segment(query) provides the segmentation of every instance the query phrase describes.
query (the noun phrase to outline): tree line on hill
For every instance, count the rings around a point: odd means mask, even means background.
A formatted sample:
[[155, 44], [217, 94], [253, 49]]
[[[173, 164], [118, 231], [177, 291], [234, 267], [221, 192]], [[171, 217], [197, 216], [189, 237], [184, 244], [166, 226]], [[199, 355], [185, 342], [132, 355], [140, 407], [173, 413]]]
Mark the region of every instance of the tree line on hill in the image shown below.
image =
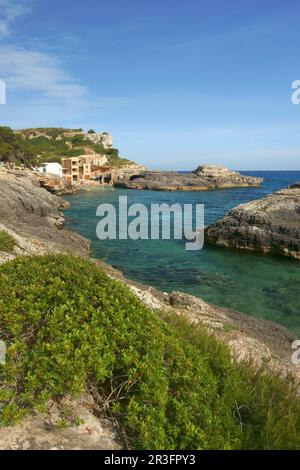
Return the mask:
[[[43, 135], [38, 135], [30, 139], [28, 132], [15, 133], [10, 127], [4, 126], [0, 126], [0, 162], [6, 163], [7, 162], [28, 167], [32, 167], [47, 162], [61, 162], [61, 158], [70, 158], [79, 156], [85, 153], [87, 148], [98, 154], [106, 155], [110, 165], [117, 165], [129, 161], [120, 158], [118, 149], [113, 148], [109, 149], [105, 149], [102, 144], [96, 144], [89, 140], [82, 134], [78, 134], [71, 138], [65, 137], [63, 134], [65, 130], [60, 128], [38, 129], [33, 129], [33, 131], [43, 131]], [[77, 130], [82, 132], [82, 128]], [[56, 139], [60, 136], [59, 140]]]

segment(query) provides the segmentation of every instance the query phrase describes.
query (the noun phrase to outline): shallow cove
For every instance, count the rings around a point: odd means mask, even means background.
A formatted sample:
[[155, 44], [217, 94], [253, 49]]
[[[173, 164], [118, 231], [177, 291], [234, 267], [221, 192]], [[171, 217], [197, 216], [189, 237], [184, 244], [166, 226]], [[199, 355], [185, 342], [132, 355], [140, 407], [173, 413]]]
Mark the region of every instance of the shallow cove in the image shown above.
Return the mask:
[[259, 255], [257, 254], [206, 247], [200, 251], [185, 251], [185, 241], [171, 240], [111, 240], [99, 241], [96, 236], [96, 225], [99, 220], [96, 216], [96, 209], [100, 203], [114, 203], [118, 206], [118, 196], [127, 195], [129, 204], [140, 202], [148, 206], [152, 203], [182, 203], [205, 203], [205, 221], [207, 225], [223, 217], [228, 210], [237, 205], [263, 196], [300, 180], [300, 172], [241, 172], [245, 174], [262, 177], [267, 179], [261, 188], [238, 188], [199, 192], [180, 191], [174, 192], [142, 191], [95, 187], [81, 193], [64, 197], [71, 203], [71, 207], [65, 210], [66, 222], [69, 227], [91, 240], [94, 257], [102, 259], [120, 270], [128, 277], [166, 291], [178, 290], [198, 296], [209, 302], [234, 309], [257, 317], [274, 321], [283, 325], [293, 331], [300, 337], [300, 263], [285, 258]]

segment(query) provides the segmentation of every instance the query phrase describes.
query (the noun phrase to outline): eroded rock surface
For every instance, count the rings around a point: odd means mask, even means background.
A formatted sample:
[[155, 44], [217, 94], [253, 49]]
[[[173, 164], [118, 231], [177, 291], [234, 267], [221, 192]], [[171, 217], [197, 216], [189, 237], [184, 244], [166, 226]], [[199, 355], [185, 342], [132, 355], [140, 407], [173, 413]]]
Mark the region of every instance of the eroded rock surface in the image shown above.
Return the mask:
[[16, 246], [13, 254], [0, 254], [0, 262], [17, 255], [24, 254], [41, 254], [55, 252], [67, 252], [82, 256], [87, 256], [89, 252], [89, 242], [82, 237], [70, 231], [63, 228], [64, 219], [63, 215], [60, 211], [61, 208], [66, 207], [66, 202], [61, 198], [49, 192], [45, 189], [41, 187], [37, 176], [31, 172], [16, 170], [2, 170], [0, 172], [0, 230], [5, 231], [11, 235], [16, 241]]
[[65, 398], [60, 403], [48, 402], [48, 411], [45, 413], [34, 413], [24, 418], [23, 420], [12, 427], [5, 427], [0, 429], [0, 450], [115, 450], [123, 448], [116, 431], [111, 423], [103, 417], [97, 417], [98, 408], [93, 399], [88, 393], [78, 399]]
[[36, 172], [36, 176], [39, 182], [40, 186], [51, 192], [55, 194], [60, 194], [73, 193], [75, 190], [67, 181], [66, 179], [56, 175], [44, 173], [40, 173]]
[[221, 220], [206, 229], [206, 242], [217, 246], [242, 249], [287, 256], [300, 261], [300, 185], [296, 184], [287, 189], [281, 190], [259, 200], [240, 205], [232, 210]]

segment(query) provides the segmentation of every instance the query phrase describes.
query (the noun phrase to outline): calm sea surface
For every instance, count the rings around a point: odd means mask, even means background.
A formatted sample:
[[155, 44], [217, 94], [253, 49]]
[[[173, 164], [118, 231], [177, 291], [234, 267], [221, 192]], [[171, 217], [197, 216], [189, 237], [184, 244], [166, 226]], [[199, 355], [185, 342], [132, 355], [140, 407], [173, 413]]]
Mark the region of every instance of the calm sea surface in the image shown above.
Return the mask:
[[252, 172], [241, 173], [264, 177], [266, 181], [261, 188], [240, 188], [202, 192], [172, 192], [140, 191], [109, 188], [91, 188], [86, 192], [64, 197], [71, 203], [71, 207], [65, 211], [66, 220], [70, 228], [91, 240], [94, 256], [103, 260], [123, 271], [126, 276], [166, 291], [178, 290], [198, 296], [209, 302], [234, 309], [256, 317], [272, 320], [287, 327], [300, 337], [300, 263], [281, 258], [207, 247], [200, 251], [185, 251], [185, 241], [171, 240], [161, 241], [147, 240], [113, 240], [99, 241], [96, 236], [96, 226], [99, 220], [96, 216], [96, 207], [102, 203], [114, 203], [118, 206], [118, 196], [128, 195], [128, 203], [143, 203], [148, 207], [153, 203], [205, 204], [205, 224], [207, 225], [221, 218], [234, 206], [256, 199], [300, 180], [300, 172]]

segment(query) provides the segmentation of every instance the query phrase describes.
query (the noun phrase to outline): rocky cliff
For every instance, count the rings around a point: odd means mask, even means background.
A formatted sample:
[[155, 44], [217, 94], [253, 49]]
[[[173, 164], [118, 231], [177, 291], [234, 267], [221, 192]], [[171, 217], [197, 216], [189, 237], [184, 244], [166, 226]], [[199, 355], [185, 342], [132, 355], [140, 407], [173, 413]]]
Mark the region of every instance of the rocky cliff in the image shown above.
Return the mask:
[[300, 184], [295, 184], [289, 188], [274, 193], [262, 199], [243, 204], [230, 211], [224, 218], [206, 229], [206, 242], [217, 246], [235, 248], [282, 255], [300, 260]]
[[195, 171], [188, 173], [149, 171], [117, 183], [116, 186], [131, 189], [142, 189], [172, 191], [178, 190], [191, 191], [198, 191], [211, 190], [224, 188], [241, 187], [258, 186], [264, 182], [262, 178], [241, 175], [241, 173], [229, 171], [226, 167], [211, 165], [203, 165], [198, 167]]
[[6, 232], [14, 238], [16, 244], [13, 253], [0, 253], [0, 262], [14, 257], [21, 254], [41, 254], [51, 252], [67, 252], [76, 254], [82, 256], [87, 256], [89, 252], [89, 245], [88, 241], [76, 234], [63, 228], [64, 218], [60, 210], [67, 205], [64, 200], [41, 187], [38, 176], [31, 172], [16, 170], [6, 170], [2, 168], [0, 171], [0, 231]]

